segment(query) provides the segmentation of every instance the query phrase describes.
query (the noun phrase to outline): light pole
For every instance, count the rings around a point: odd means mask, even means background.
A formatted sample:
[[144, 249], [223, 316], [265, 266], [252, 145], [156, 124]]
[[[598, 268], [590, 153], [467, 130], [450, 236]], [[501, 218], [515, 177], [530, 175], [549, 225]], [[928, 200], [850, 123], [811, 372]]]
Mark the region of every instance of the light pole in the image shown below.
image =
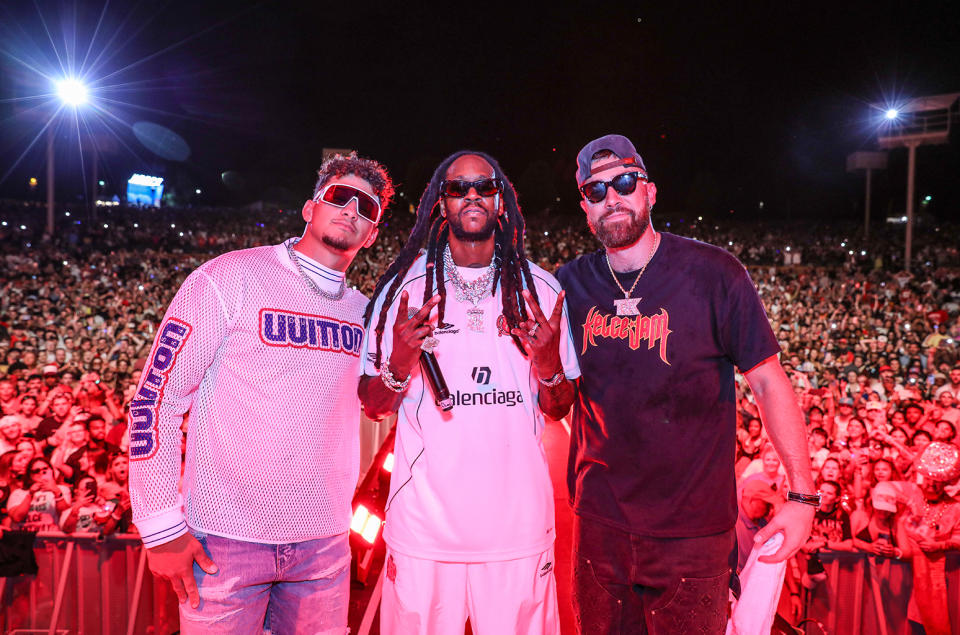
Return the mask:
[[[55, 205], [54, 184], [55, 169], [54, 158], [54, 139], [56, 127], [56, 121], [51, 121], [48, 126], [47, 137], [47, 206], [46, 233], [52, 236], [54, 228], [54, 209]], [[73, 78], [66, 78], [56, 83], [57, 95], [61, 102], [61, 108], [68, 107], [75, 110], [87, 101], [87, 89], [82, 82]]]
[[847, 156], [847, 172], [865, 172], [866, 178], [864, 204], [864, 240], [869, 239], [871, 204], [872, 192], [871, 183], [872, 171], [885, 169], [887, 165], [887, 154], [884, 152], [878, 152], [858, 151]]
[[908, 149], [907, 188], [905, 205], [906, 215], [904, 268], [907, 273], [911, 271], [915, 184], [916, 158], [917, 148], [922, 145], [935, 145], [948, 143], [960, 92], [914, 98], [898, 108], [874, 107], [883, 111], [887, 123], [878, 135], [878, 144], [881, 148], [890, 149], [902, 147]]

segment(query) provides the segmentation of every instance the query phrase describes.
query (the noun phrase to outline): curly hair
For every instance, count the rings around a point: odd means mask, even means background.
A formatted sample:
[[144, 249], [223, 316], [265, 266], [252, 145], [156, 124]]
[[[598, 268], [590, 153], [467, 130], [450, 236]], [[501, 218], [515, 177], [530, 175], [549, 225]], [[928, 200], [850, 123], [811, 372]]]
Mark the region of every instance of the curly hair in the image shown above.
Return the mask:
[[[418, 204], [415, 224], [407, 242], [378, 281], [364, 315], [364, 327], [370, 329], [373, 309], [380, 294], [386, 293], [375, 329], [376, 337], [375, 367], [379, 368], [381, 363], [381, 347], [387, 312], [392, 303], [406, 273], [420, 256], [425, 255], [427, 276], [423, 298], [424, 305], [436, 292], [441, 296], [438, 306], [438, 323], [443, 324], [447, 294], [444, 279], [443, 251], [448, 243], [450, 228], [446, 219], [435, 212], [440, 198], [440, 187], [451, 164], [460, 157], [470, 155], [481, 157], [493, 167], [496, 176], [503, 184], [503, 199], [504, 213], [494, 231], [495, 243], [494, 263], [495, 271], [491, 293], [495, 296], [498, 284], [502, 285], [502, 298], [503, 314], [510, 329], [517, 327], [520, 322], [527, 319], [526, 305], [520, 291], [527, 287], [535, 300], [539, 301], [523, 245], [525, 225], [514, 188], [495, 159], [486, 153], [463, 149], [445, 158], [435, 170]], [[522, 353], [527, 354], [519, 339], [510, 335]], [[426, 242], [425, 253], [420, 252]]]
[[360, 157], [354, 151], [347, 155], [335, 154], [324, 161], [318, 171], [318, 178], [313, 193], [314, 199], [326, 183], [332, 179], [341, 177], [347, 174], [353, 174], [369, 182], [380, 201], [381, 208], [385, 211], [389, 206], [395, 192], [394, 185], [385, 167], [374, 160]]

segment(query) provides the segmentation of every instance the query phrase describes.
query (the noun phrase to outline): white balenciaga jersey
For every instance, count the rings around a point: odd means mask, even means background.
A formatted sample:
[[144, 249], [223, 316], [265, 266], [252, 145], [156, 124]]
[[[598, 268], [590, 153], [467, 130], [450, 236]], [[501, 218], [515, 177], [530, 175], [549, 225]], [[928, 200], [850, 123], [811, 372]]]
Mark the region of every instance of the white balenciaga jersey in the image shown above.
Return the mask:
[[[545, 420], [536, 402], [540, 387], [535, 371], [508, 335], [498, 336], [498, 321], [503, 325], [501, 287], [495, 297], [488, 296], [477, 305], [484, 311], [482, 333], [469, 328], [467, 312], [474, 305], [457, 300], [452, 280], [446, 279], [445, 327], [433, 332], [440, 343], [434, 352], [455, 404], [446, 414], [435, 405], [432, 390], [416, 367], [398, 412], [395, 454], [384, 535], [389, 547], [405, 555], [439, 561], [474, 562], [514, 559], [544, 552], [555, 539], [553, 492], [541, 438]], [[409, 270], [388, 312], [382, 344], [382, 360], [392, 351], [392, 330], [400, 291], [407, 290], [411, 307], [421, 306], [425, 282], [425, 258], [422, 254]], [[530, 263], [540, 305], [546, 317], [552, 312], [561, 287], [552, 275]], [[560, 354], [565, 374], [572, 379], [579, 376], [579, 369], [564, 310]], [[374, 360], [376, 345], [374, 328], [368, 330], [364, 374], [377, 375]], [[375, 328], [383, 300], [382, 293], [371, 316]], [[466, 278], [476, 277], [477, 269], [459, 269]]]
[[[274, 544], [303, 541], [347, 532], [359, 465], [359, 405], [357, 390], [363, 337], [362, 314], [368, 300], [359, 292], [348, 289], [340, 301], [331, 301], [310, 290], [282, 244], [230, 252], [201, 265], [184, 282], [167, 311], [146, 364], [129, 416], [130, 489], [134, 518], [145, 545], [151, 547], [176, 538], [189, 528], [235, 539]], [[189, 410], [182, 500], [178, 493], [181, 463], [181, 423]]]

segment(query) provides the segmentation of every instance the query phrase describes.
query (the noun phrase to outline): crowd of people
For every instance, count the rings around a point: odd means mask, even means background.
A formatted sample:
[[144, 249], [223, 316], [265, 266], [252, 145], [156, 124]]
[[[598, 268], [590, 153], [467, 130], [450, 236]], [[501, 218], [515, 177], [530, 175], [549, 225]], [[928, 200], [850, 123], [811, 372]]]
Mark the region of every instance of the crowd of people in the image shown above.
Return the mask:
[[[0, 202], [0, 486], [0, 527], [36, 531], [133, 532], [127, 482], [126, 415], [162, 314], [186, 276], [201, 263], [228, 250], [277, 243], [303, 227], [298, 212], [273, 209], [193, 209], [105, 208], [94, 217], [86, 210], [57, 209], [55, 237], [43, 234], [43, 210], [32, 203]], [[877, 232], [866, 242], [855, 227], [746, 224], [729, 218], [720, 223], [674, 217], [658, 228], [721, 246], [735, 254], [750, 269], [783, 352], [781, 358], [807, 420], [812, 463], [823, 500], [796, 584], [810, 588], [823, 576], [815, 555], [826, 550], [858, 550], [882, 557], [908, 557], [905, 544], [897, 542], [894, 520], [909, 515], [909, 491], [887, 484], [915, 482], [924, 449], [934, 441], [955, 448], [960, 417], [960, 252], [942, 236], [955, 234], [953, 228], [928, 226], [914, 248], [913, 274], [903, 272], [899, 228]], [[776, 454], [767, 442], [757, 407], [745, 380], [738, 388], [739, 437], [737, 455], [741, 521], [758, 528], [786, 491]], [[548, 271], [598, 246], [583, 223], [547, 211], [527, 215], [526, 255]], [[387, 219], [373, 248], [361, 252], [348, 273], [348, 283], [367, 294], [403, 244], [415, 219], [402, 208]], [[947, 521], [956, 522], [956, 539], [943, 541], [942, 550], [960, 549], [960, 513], [939, 516], [937, 532], [944, 534]], [[944, 483], [947, 498], [955, 492], [955, 483]]]

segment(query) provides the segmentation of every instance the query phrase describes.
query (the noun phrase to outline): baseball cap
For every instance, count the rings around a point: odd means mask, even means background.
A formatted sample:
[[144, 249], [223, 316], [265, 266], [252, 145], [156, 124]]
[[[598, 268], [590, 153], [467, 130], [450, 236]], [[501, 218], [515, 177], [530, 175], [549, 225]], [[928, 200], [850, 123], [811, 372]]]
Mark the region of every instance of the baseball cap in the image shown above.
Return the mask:
[[[622, 165], [634, 165], [638, 167], [646, 174], [647, 170], [641, 156], [639, 155], [631, 141], [622, 135], [614, 134], [608, 134], [593, 140], [584, 146], [577, 155], [578, 167], [576, 176], [578, 185], [582, 185], [596, 172]], [[598, 166], [596, 170], [591, 171], [592, 156], [597, 152], [602, 150], [608, 150], [619, 158], [615, 160], [611, 160]]]
[[58, 366], [55, 364], [48, 364], [43, 366], [42, 371], [44, 376], [51, 375], [58, 375]]
[[783, 499], [771, 485], [759, 479], [754, 478], [747, 480], [743, 487], [741, 500], [745, 500], [749, 498], [756, 498], [775, 506], [779, 506], [783, 503]]
[[889, 482], [879, 482], [874, 487], [871, 493], [871, 501], [874, 508], [880, 510], [891, 512], [897, 512], [897, 497], [896, 488]]
[[885, 365], [880, 367], [879, 366], [878, 373], [889, 372], [893, 372], [893, 370], [889, 365]]
[[844, 398], [839, 401], [839, 405], [844, 406], [851, 406], [851, 408], [854, 404], [854, 400], [851, 398], [848, 397]]
[[868, 401], [865, 406], [867, 410], [883, 410], [887, 407], [883, 402], [875, 401]]

